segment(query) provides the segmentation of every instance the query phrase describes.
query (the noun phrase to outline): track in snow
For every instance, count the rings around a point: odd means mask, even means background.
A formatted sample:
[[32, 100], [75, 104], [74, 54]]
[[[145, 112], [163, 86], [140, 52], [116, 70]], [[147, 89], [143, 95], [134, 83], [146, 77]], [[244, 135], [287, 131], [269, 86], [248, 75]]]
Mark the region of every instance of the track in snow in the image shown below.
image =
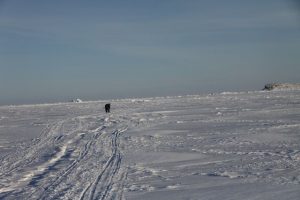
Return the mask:
[[14, 154], [2, 159], [2, 164], [0, 174], [1, 179], [0, 184], [0, 198], [9, 199], [106, 199], [112, 198], [117, 199], [122, 199], [122, 189], [124, 180], [126, 177], [126, 169], [121, 167], [122, 157], [119, 146], [119, 138], [120, 134], [126, 131], [126, 124], [123, 119], [114, 119], [113, 116], [109, 117], [97, 117], [92, 116], [82, 116], [60, 121], [48, 127], [41, 136], [40, 139], [34, 140], [24, 149], [18, 151]]

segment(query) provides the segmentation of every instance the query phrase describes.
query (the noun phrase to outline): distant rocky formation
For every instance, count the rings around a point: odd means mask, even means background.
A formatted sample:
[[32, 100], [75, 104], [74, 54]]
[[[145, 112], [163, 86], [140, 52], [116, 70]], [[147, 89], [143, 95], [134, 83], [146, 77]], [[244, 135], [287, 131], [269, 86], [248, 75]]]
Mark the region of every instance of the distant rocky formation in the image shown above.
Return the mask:
[[284, 83], [270, 83], [265, 85], [263, 90], [269, 90], [267, 91], [274, 90], [300, 90], [300, 84]]

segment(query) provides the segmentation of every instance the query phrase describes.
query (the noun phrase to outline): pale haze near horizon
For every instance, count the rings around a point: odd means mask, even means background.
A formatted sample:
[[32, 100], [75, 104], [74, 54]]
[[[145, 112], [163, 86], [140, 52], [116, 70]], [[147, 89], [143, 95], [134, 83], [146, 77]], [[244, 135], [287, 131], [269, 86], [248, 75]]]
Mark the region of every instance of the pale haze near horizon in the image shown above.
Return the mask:
[[259, 90], [268, 82], [300, 82], [300, 7], [296, 0], [286, 0], [242, 1], [192, 0], [184, 1], [174, 0], [132, 1], [39, 1], [1, 0], [0, 5], [0, 104], [21, 104], [66, 101], [75, 98], [87, 100], [133, 97], [141, 97], [195, 94], [210, 92]]

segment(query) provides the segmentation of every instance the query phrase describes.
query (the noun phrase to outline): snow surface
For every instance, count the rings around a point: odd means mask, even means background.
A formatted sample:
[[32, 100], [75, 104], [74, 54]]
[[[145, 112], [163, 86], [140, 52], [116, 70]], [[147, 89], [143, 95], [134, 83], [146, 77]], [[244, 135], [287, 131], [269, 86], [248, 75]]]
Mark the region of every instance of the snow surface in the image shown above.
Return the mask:
[[300, 91], [264, 91], [234, 93], [226, 92], [218, 94], [157, 98], [112, 100], [112, 113], [104, 114], [104, 105], [107, 101], [56, 104], [13, 106], [0, 106], [0, 199], [149, 199], [247, 199], [251, 200], [258, 199], [300, 199]]

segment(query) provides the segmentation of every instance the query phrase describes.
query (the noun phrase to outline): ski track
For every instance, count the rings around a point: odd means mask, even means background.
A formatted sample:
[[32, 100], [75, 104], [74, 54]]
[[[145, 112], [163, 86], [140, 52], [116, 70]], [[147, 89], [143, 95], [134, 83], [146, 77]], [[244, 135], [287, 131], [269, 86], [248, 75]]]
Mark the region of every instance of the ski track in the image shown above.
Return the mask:
[[[72, 198], [83, 199], [123, 199], [123, 189], [118, 187], [124, 187], [124, 180], [126, 177], [126, 170], [121, 168], [122, 157], [119, 145], [119, 137], [127, 128], [126, 122], [127, 118], [123, 117], [103, 116], [102, 118], [91, 115], [62, 120], [46, 128], [37, 140], [34, 140], [24, 148], [9, 156], [2, 158], [2, 162], [0, 174], [1, 179], [0, 184], [0, 199], [68, 199]], [[113, 188], [114, 192], [110, 192]], [[78, 180], [78, 177], [83, 178]]]
[[86, 199], [105, 199], [108, 193], [112, 186], [112, 181], [115, 175], [116, 175], [120, 168], [121, 160], [122, 159], [121, 154], [119, 150], [119, 145], [118, 138], [120, 133], [125, 131], [126, 130], [121, 131], [117, 130], [111, 134], [113, 135], [111, 139], [111, 150], [112, 152], [110, 157], [106, 163], [105, 164], [102, 170], [91, 184], [88, 185], [82, 193], [79, 199], [81, 200], [85, 199], [86, 195], [88, 198]]

